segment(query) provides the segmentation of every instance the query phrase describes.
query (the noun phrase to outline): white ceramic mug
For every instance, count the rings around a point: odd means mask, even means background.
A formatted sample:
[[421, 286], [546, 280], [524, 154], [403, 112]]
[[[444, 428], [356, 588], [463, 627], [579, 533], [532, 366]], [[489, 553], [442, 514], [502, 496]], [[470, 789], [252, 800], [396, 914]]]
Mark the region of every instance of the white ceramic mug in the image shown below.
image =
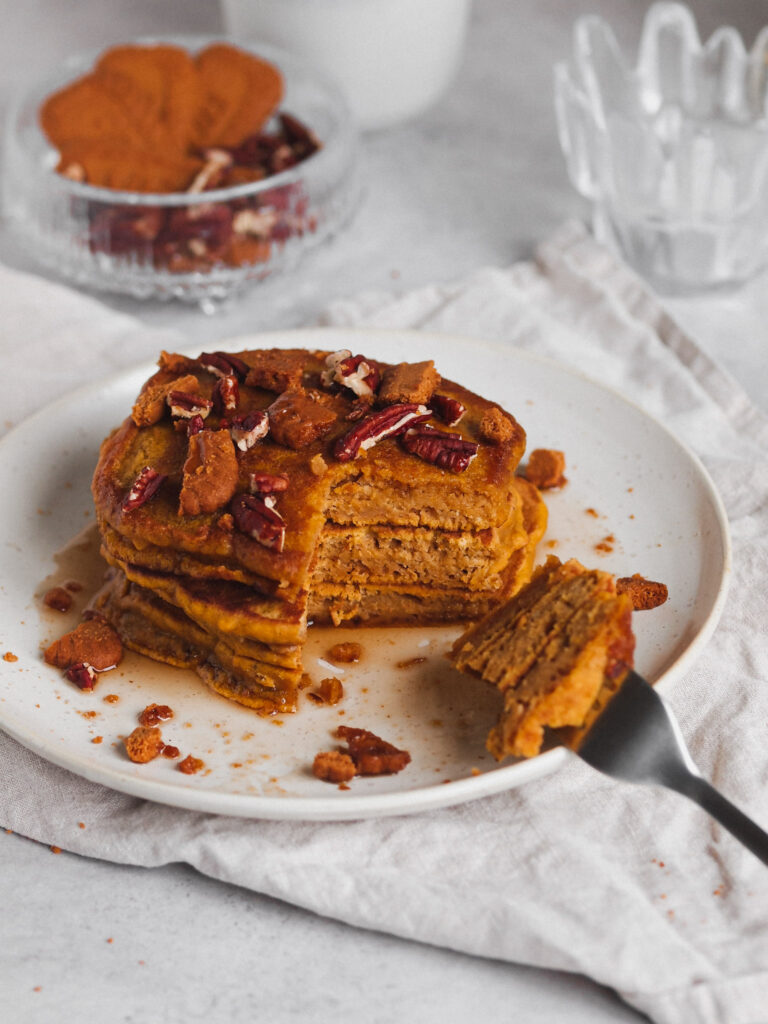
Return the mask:
[[440, 98], [452, 80], [461, 60], [471, 0], [221, 0], [227, 33], [236, 41], [272, 43], [297, 53], [319, 69], [334, 77], [343, 89], [358, 124], [365, 130], [389, 127], [418, 116]]

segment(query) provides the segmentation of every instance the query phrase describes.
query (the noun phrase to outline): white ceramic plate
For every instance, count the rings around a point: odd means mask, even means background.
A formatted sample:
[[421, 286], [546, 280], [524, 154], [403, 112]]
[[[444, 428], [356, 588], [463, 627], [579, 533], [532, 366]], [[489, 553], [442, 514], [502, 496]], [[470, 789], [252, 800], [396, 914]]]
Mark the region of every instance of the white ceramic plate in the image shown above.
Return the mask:
[[[193, 672], [173, 670], [130, 653], [118, 669], [101, 677], [94, 693], [82, 693], [41, 660], [40, 649], [76, 621], [95, 577], [86, 535], [78, 548], [61, 551], [93, 521], [89, 484], [101, 439], [123, 418], [151, 367], [146, 365], [63, 399], [21, 425], [0, 443], [0, 524], [0, 655], [11, 652], [18, 661], [0, 660], [0, 725], [8, 734], [54, 763], [117, 790], [177, 806], [226, 814], [277, 819], [335, 820], [413, 812], [453, 804], [507, 789], [557, 769], [569, 755], [558, 748], [528, 761], [499, 767], [484, 750], [484, 739], [498, 712], [497, 695], [484, 685], [454, 673], [444, 656], [457, 628], [311, 631], [304, 667], [316, 681], [334, 674], [343, 679], [346, 697], [336, 708], [304, 701], [298, 715], [265, 719], [208, 691]], [[509, 408], [527, 429], [529, 447], [552, 447], [566, 450], [568, 486], [547, 496], [551, 522], [539, 555], [551, 552], [626, 576], [635, 572], [668, 583], [670, 599], [662, 608], [635, 615], [638, 669], [652, 681], [670, 682], [685, 670], [712, 632], [722, 608], [729, 568], [728, 530], [721, 503], [702, 465], [667, 430], [625, 399], [563, 367], [507, 347], [424, 333], [328, 330], [280, 333], [230, 341], [223, 348], [266, 347], [350, 348], [390, 362], [434, 358], [441, 372]], [[340, 723], [366, 728], [412, 753], [412, 764], [397, 776], [354, 780], [346, 792], [311, 777], [314, 753], [336, 746], [332, 733]], [[162, 727], [165, 741], [204, 760], [204, 771], [185, 777], [169, 759], [136, 766], [125, 758], [120, 739], [136, 726], [136, 715], [150, 702], [171, 705], [176, 716]], [[69, 616], [43, 608], [39, 597], [52, 582], [73, 578], [86, 585]], [[332, 644], [352, 636], [364, 646], [359, 665], [332, 667], [321, 657]], [[404, 669], [396, 664], [415, 658], [424, 659]], [[103, 701], [107, 693], [120, 697], [116, 704]]]

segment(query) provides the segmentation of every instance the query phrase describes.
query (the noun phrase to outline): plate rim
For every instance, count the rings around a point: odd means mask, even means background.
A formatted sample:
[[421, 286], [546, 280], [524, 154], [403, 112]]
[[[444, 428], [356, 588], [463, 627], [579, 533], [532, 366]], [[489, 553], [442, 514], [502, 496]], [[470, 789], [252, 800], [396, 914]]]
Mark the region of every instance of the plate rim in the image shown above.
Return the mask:
[[[269, 796], [205, 790], [136, 777], [69, 752], [63, 756], [37, 739], [34, 731], [14, 722], [14, 716], [0, 706], [0, 730], [46, 760], [89, 781], [126, 794], [181, 809], [262, 820], [339, 821], [417, 813], [455, 805], [506, 791], [561, 769], [573, 755], [563, 747], [556, 747], [533, 758], [498, 767], [479, 775], [407, 790], [383, 793], [345, 794], [344, 801], [334, 797]], [[696, 453], [665, 424], [624, 393], [557, 359], [503, 342], [466, 335], [404, 328], [330, 326], [239, 333], [216, 341], [216, 350], [235, 351], [257, 341], [261, 347], [286, 347], [286, 339], [296, 339], [295, 348], [329, 348], [310, 339], [325, 339], [336, 336], [372, 339], [412, 338], [420, 347], [433, 347], [437, 359], [440, 343], [491, 349], [519, 361], [534, 363], [578, 379], [626, 405], [661, 431], [694, 467], [714, 513], [724, 560], [716, 593], [703, 624], [679, 655], [663, 670], [655, 683], [667, 692], [698, 657], [717, 627], [726, 601], [732, 569], [732, 549], [729, 525], [723, 501], [705, 465]], [[68, 391], [18, 423], [0, 439], [0, 457], [19, 431], [33, 429], [37, 422], [85, 397], [123, 384], [126, 388], [134, 376], [141, 383], [157, 364], [153, 361], [145, 360]], [[181, 354], [197, 355], [199, 344], [178, 349]]]

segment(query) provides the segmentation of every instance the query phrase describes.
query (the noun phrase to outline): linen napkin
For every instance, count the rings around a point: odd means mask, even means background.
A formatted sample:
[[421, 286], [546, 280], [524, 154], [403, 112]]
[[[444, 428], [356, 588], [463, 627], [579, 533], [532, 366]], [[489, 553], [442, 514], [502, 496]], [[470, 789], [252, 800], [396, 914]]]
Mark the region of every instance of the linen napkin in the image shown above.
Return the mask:
[[[574, 759], [560, 772], [507, 793], [416, 816], [343, 823], [259, 822], [177, 810], [112, 792], [51, 765], [0, 733], [0, 825], [83, 855], [149, 867], [184, 860], [202, 872], [356, 925], [488, 957], [582, 973], [613, 989], [659, 1024], [757, 1024], [768, 1019], [768, 871], [699, 809], [673, 793], [613, 783]], [[332, 304], [322, 320], [327, 324], [421, 329], [492, 339], [550, 355], [619, 389], [661, 419], [702, 457], [726, 502], [734, 546], [734, 574], [721, 625], [695, 665], [669, 696], [696, 761], [710, 779], [764, 825], [768, 824], [768, 656], [761, 633], [768, 567], [768, 422], [737, 385], [685, 335], [635, 276], [591, 239], [581, 226], [570, 224], [541, 247], [535, 261], [503, 269], [483, 269], [453, 285], [434, 285], [398, 297], [372, 293]], [[72, 385], [180, 343], [65, 289], [3, 269], [0, 274], [4, 324], [0, 341], [5, 354], [25, 348], [4, 415], [15, 421]], [[73, 823], [88, 819], [86, 832]]]

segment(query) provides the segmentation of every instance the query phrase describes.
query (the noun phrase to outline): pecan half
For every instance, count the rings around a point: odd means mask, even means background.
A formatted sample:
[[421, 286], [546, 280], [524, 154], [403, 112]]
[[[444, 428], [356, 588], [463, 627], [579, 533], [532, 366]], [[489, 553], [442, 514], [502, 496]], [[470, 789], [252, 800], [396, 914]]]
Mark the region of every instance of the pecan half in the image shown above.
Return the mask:
[[250, 478], [250, 488], [252, 493], [262, 495], [266, 495], [287, 490], [289, 486], [289, 478], [283, 474], [251, 473]]
[[78, 662], [68, 667], [64, 674], [67, 679], [72, 682], [80, 689], [86, 691], [93, 691], [98, 672], [87, 662]]
[[209, 414], [213, 406], [213, 402], [197, 394], [175, 390], [171, 390], [166, 399], [171, 412], [171, 416], [188, 419], [198, 415], [205, 419]]
[[280, 553], [283, 549], [285, 537], [285, 523], [281, 515], [265, 503], [262, 499], [252, 495], [240, 494], [233, 499], [230, 508], [236, 525], [239, 530], [264, 546]]
[[142, 469], [124, 498], [121, 507], [122, 511], [127, 512], [132, 511], [141, 506], [153, 496], [166, 478], [166, 474], [161, 474], [147, 465]]
[[372, 398], [381, 382], [381, 374], [377, 365], [373, 362], [360, 355], [353, 356], [350, 350], [342, 349], [328, 355], [325, 360], [326, 368], [321, 374], [321, 382], [325, 387], [329, 387], [333, 384], [338, 384], [348, 388], [360, 398]]
[[464, 472], [477, 453], [479, 446], [476, 442], [468, 441], [459, 434], [441, 431], [424, 423], [421, 426], [407, 430], [400, 440], [405, 450], [432, 464], [455, 473]]
[[431, 415], [430, 410], [423, 405], [409, 404], [396, 404], [371, 414], [359, 422], [346, 434], [337, 440], [334, 449], [334, 456], [339, 461], [350, 461], [357, 457], [360, 450], [367, 450], [383, 439], [395, 436], [413, 424], [425, 422]]
[[437, 417], [448, 426], [452, 427], [458, 424], [466, 411], [466, 408], [459, 400], [443, 394], [433, 394], [429, 401], [429, 406]]
[[239, 402], [239, 385], [236, 376], [223, 376], [216, 381], [212, 393], [213, 408], [216, 413], [221, 415], [227, 412], [232, 412], [236, 410]]
[[265, 437], [269, 431], [270, 425], [269, 417], [263, 410], [237, 416], [228, 422], [229, 428], [232, 439], [239, 450], [245, 452], [252, 448], [257, 441]]
[[242, 383], [248, 374], [250, 367], [240, 357], [227, 353], [218, 351], [213, 353], [202, 353], [198, 361], [203, 368], [217, 377], [236, 376]]

